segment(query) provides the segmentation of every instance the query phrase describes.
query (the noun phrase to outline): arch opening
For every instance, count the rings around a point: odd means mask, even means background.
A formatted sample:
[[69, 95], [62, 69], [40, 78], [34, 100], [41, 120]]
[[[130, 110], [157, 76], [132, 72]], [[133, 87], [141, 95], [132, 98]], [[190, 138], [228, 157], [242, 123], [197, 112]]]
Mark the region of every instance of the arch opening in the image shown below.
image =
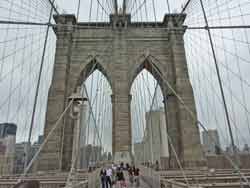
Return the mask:
[[163, 100], [162, 81], [158, 73], [154, 69], [154, 68], [148, 60], [143, 63], [136, 69], [136, 73], [133, 78], [133, 82], [131, 86], [130, 94], [132, 95], [131, 108], [132, 139], [132, 152], [136, 163], [151, 164], [156, 164], [156, 160], [160, 166], [166, 165], [168, 162], [169, 154], [168, 141], [166, 119], [165, 115], [166, 113], [165, 111], [166, 107]]
[[89, 62], [83, 69], [80, 74], [79, 78], [77, 82], [77, 86], [79, 86], [84, 82], [97, 70], [105, 77], [109, 84], [112, 89], [112, 86], [111, 79], [108, 73], [100, 62], [95, 58], [90, 61]]
[[147, 70], [147, 71], [158, 83], [162, 91], [164, 90], [164, 83], [162, 77], [160, 76], [161, 72], [157, 65], [153, 62], [152, 63], [151, 58], [145, 58], [142, 63], [138, 64], [140, 65], [136, 67], [135, 71], [134, 71], [130, 81], [130, 91], [132, 86], [132, 85], [137, 77], [143, 70]]
[[111, 83], [107, 74], [103, 67], [94, 59], [87, 65], [85, 67], [81, 73], [81, 77], [78, 81], [78, 86], [81, 86], [81, 93], [83, 97], [88, 99], [84, 103], [81, 115], [80, 142], [77, 165], [81, 169], [85, 169], [94, 166], [99, 162], [110, 160], [112, 160], [112, 107], [111, 98], [112, 92]]

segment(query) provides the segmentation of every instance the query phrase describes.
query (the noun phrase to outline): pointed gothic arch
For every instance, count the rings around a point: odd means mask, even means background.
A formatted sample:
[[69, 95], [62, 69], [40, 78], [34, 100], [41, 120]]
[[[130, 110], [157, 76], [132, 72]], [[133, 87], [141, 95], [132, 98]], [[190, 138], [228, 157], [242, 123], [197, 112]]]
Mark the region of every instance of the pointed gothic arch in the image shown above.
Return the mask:
[[89, 76], [97, 70], [101, 72], [105, 77], [109, 83], [112, 91], [112, 82], [110, 74], [108, 73], [102, 64], [100, 60], [96, 58], [92, 58], [86, 63], [84, 67], [80, 67], [80, 73], [78, 77], [78, 79], [76, 83], [76, 87], [79, 86], [81, 86], [83, 82], [85, 82]]
[[[143, 134], [140, 142], [133, 142], [134, 152], [134, 159], [141, 163], [147, 162], [152, 160], [152, 163], [157, 160], [160, 164], [160, 166], [165, 168], [165, 164], [169, 155], [169, 150], [167, 136], [167, 126], [166, 117], [167, 113], [166, 108], [166, 102], [164, 99], [164, 91], [166, 91], [166, 86], [162, 77], [160, 69], [159, 70], [158, 65], [153, 62], [150, 56], [149, 56], [138, 63], [137, 63], [131, 78], [130, 89], [130, 93], [132, 97], [132, 101], [133, 106], [137, 106], [139, 102], [133, 100], [138, 100], [138, 93], [133, 92], [135, 86], [133, 85], [143, 82], [142, 86], [142, 90], [146, 89], [141, 95], [142, 98], [147, 98], [146, 100], [145, 109], [140, 109], [139, 115], [141, 115], [141, 122], [135, 122], [133, 110], [135, 111], [135, 109], [131, 109], [131, 123], [133, 136], [132, 140], [135, 141], [135, 137], [136, 133], [134, 133], [136, 130], [135, 126], [142, 123], [145, 130]], [[153, 84], [153, 80], [156, 84], [153, 88], [149, 85], [145, 87], [145, 73], [146, 73], [148, 84]], [[152, 141], [153, 146], [152, 148], [149, 141], [153, 134], [157, 138]], [[158, 123], [152, 122], [152, 119]], [[141, 151], [142, 147], [145, 151]], [[137, 152], [134, 150], [140, 150]], [[149, 133], [149, 129], [151, 132]]]
[[154, 78], [158, 83], [160, 87], [163, 94], [163, 96], [166, 88], [166, 87], [162, 78], [161, 73], [159, 66], [160, 65], [155, 64], [152, 60], [150, 56], [143, 58], [141, 61], [137, 62], [133, 68], [132, 74], [131, 75], [129, 83], [129, 91], [130, 91], [134, 81], [136, 78], [144, 69], [148, 71]]

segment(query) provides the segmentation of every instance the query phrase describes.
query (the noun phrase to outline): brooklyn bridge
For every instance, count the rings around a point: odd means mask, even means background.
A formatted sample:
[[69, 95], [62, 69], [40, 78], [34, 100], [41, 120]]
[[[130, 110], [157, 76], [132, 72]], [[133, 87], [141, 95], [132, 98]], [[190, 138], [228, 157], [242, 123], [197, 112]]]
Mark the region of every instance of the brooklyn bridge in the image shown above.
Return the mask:
[[1, 0], [0, 5], [0, 188], [27, 188], [31, 187], [52, 188], [92, 188], [100, 187], [183, 188], [194, 187], [205, 188], [214, 187], [219, 188], [250, 187], [250, 104], [248, 100], [250, 96], [250, 0], [84, 0]]

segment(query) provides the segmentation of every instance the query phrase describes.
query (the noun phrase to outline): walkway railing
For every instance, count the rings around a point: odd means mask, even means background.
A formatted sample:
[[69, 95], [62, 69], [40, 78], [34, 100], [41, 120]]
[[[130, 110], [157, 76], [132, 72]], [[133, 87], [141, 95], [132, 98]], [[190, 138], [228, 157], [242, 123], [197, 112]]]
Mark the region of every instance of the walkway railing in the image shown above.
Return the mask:
[[102, 168], [99, 168], [97, 169], [88, 175], [88, 188], [100, 188], [100, 177], [99, 179], [100, 175], [99, 177], [101, 169]]
[[[173, 188], [171, 187], [180, 188], [193, 188], [191, 187], [190, 186], [186, 184], [181, 182], [177, 182], [173, 180], [171, 180], [161, 179], [161, 188]], [[201, 188], [203, 187], [198, 187]]]
[[158, 172], [151, 168], [148, 168], [144, 166], [140, 166], [141, 176], [144, 182], [145, 182], [150, 186], [148, 187], [159, 188], [161, 187], [160, 177], [160, 174]]

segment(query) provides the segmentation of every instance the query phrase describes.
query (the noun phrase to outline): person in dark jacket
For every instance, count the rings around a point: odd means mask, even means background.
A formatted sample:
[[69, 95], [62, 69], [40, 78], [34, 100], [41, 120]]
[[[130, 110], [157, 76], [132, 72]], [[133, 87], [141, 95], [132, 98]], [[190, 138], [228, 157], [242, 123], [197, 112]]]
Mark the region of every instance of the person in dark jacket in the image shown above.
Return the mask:
[[131, 166], [128, 170], [129, 180], [131, 186], [133, 186], [134, 178], [134, 174], [133, 169]]
[[157, 159], [155, 165], [155, 170], [158, 171], [159, 171], [159, 161]]
[[100, 175], [102, 188], [105, 188], [106, 184], [106, 171], [107, 170], [103, 169], [100, 171]]
[[124, 170], [124, 163], [122, 162], [121, 161], [120, 166], [121, 170]]
[[125, 170], [129, 170], [130, 166], [127, 162], [126, 165]]
[[120, 169], [122, 168], [118, 168], [117, 171], [116, 175], [117, 177], [117, 181], [121, 188], [122, 187], [126, 187], [126, 184], [124, 175], [122, 170]]
[[139, 174], [140, 176], [140, 172], [139, 168], [136, 168], [134, 172], [134, 179], [136, 187], [139, 187], [140, 185], [140, 179]]

